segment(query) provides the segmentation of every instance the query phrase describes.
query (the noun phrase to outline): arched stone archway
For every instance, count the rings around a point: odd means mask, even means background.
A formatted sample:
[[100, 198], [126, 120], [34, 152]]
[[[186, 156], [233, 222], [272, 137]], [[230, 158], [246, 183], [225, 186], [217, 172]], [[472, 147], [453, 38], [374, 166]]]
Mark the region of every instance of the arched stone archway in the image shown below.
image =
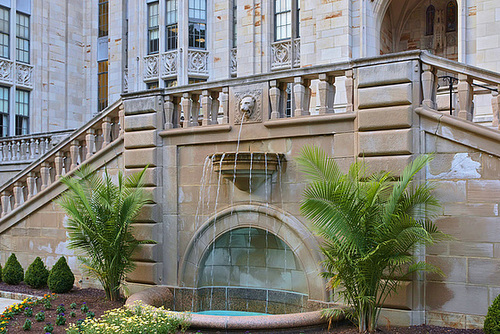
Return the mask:
[[244, 227], [252, 227], [268, 231], [284, 242], [299, 260], [306, 277], [309, 299], [327, 301], [328, 297], [325, 287], [326, 281], [319, 276], [322, 269], [318, 242], [312, 233], [297, 219], [283, 210], [269, 205], [255, 204], [232, 206], [211, 217], [196, 231], [189, 243], [180, 262], [179, 275], [179, 282], [182, 287], [196, 287], [200, 264], [205, 254], [215, 240], [226, 232]]
[[[464, 29], [463, 6], [462, 0], [453, 0], [456, 6], [457, 13], [456, 22], [456, 29], [452, 31], [448, 31], [446, 27], [439, 29], [439, 25], [444, 26], [446, 18], [446, 7], [450, 0], [412, 0], [404, 1], [382, 0], [375, 0], [371, 7], [371, 11], [373, 26], [367, 28], [376, 30], [376, 42], [377, 53], [382, 54], [418, 49], [428, 50], [437, 55], [453, 60], [463, 61], [464, 57], [463, 52], [465, 43], [462, 39], [462, 30]], [[426, 17], [426, 11], [429, 5], [433, 5], [436, 9], [436, 31], [432, 34], [426, 34], [426, 29], [425, 25]]]

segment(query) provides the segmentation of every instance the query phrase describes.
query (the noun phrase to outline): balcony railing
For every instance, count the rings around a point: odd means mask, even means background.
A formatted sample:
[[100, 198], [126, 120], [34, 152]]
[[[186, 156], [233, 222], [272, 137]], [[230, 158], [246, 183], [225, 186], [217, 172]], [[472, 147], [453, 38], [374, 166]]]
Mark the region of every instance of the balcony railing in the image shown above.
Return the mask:
[[15, 85], [23, 87], [29, 89], [33, 89], [33, 71], [34, 67], [32, 65], [20, 63], [16, 63], [10, 60], [6, 59], [0, 59], [0, 83], [11, 85]]
[[293, 39], [295, 40], [290, 40], [275, 42], [271, 44], [271, 67], [273, 70], [284, 69], [288, 69], [298, 67], [300, 67], [300, 39]]

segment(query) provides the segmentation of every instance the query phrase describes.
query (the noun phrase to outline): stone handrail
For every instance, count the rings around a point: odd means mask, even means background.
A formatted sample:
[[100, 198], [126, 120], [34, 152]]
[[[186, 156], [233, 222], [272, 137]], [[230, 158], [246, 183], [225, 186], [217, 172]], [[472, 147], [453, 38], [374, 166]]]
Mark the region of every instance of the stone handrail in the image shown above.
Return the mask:
[[123, 105], [121, 99], [97, 115], [86, 124], [61, 141], [60, 143], [33, 162], [25, 169], [7, 182], [0, 189], [0, 217], [3, 218], [47, 188], [62, 176], [68, 174], [94, 155], [120, 137], [122, 132], [120, 126], [123, 122]]
[[455, 88], [458, 99], [457, 107], [453, 111], [453, 115], [465, 120], [474, 121], [475, 101], [479, 95], [491, 94], [491, 104], [492, 126], [499, 130], [499, 121], [500, 97], [498, 93], [500, 89], [500, 74], [495, 72], [456, 62], [423, 52], [421, 56], [422, 62], [422, 80], [423, 100], [422, 104], [426, 107], [433, 109], [438, 109], [437, 100], [438, 79], [437, 72], [443, 72], [457, 79], [457, 83]]
[[70, 134], [76, 130], [72, 129], [70, 130], [65, 130], [47, 133], [39, 133], [20, 136], [4, 137], [0, 139], [0, 164], [24, 163], [28, 163], [37, 159], [49, 151], [53, 147]]

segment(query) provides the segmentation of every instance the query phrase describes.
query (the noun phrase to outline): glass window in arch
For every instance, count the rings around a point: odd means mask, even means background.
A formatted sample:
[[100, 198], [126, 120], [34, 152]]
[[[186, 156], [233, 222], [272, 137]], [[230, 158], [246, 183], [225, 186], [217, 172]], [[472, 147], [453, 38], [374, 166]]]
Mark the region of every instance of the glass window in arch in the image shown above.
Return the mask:
[[447, 32], [456, 31], [457, 27], [457, 6], [455, 1], [451, 1], [447, 3], [446, 14], [446, 30]]
[[429, 5], [426, 11], [426, 36], [433, 35], [434, 33], [434, 28], [435, 12], [435, 8], [433, 5]]

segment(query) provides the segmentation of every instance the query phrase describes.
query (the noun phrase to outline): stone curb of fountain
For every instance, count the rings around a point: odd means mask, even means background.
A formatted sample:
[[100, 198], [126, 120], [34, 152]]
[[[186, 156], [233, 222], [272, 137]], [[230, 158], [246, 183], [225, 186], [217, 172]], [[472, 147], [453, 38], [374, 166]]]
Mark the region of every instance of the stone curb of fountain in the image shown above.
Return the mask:
[[[190, 313], [191, 328], [196, 329], [232, 330], [241, 329], [251, 330], [264, 329], [283, 329], [305, 327], [316, 326], [326, 324], [329, 320], [321, 316], [321, 311], [313, 311], [309, 312], [277, 315], [251, 316], [217, 316], [197, 314]], [[134, 294], [127, 299], [125, 305], [129, 307], [136, 301], [142, 301], [143, 303], [157, 307], [167, 304], [167, 305], [173, 301], [173, 294], [167, 286], [156, 286]], [[333, 320], [334, 322], [342, 320], [344, 318], [340, 316]]]

